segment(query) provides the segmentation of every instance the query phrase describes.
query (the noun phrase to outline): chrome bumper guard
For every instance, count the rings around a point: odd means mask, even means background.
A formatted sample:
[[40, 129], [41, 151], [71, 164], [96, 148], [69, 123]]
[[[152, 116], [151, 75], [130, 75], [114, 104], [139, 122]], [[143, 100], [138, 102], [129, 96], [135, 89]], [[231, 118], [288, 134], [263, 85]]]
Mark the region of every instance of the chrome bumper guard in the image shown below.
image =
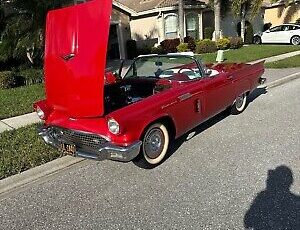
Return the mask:
[[[106, 143], [101, 146], [95, 151], [89, 151], [83, 150], [79, 148], [77, 149], [76, 147], [76, 151], [75, 156], [90, 159], [102, 161], [103, 160], [111, 160], [124, 162], [128, 162], [132, 160], [138, 156], [142, 142], [138, 141], [126, 147], [118, 146], [114, 145], [109, 142]], [[50, 134], [50, 128], [48, 127], [42, 127], [38, 129], [38, 133], [47, 144], [59, 150], [60, 149], [60, 145], [64, 143], [67, 144], [72, 144], [76, 146], [76, 143], [69, 143], [66, 141], [62, 141], [57, 138], [53, 138]]]

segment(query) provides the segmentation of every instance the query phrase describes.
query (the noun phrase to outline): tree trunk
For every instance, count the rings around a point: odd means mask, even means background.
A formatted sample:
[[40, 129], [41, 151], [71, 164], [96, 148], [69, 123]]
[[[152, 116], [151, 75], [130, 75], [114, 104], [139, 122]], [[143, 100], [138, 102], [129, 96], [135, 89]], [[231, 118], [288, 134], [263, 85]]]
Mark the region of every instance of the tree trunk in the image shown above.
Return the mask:
[[184, 5], [183, 0], [179, 0], [178, 7], [179, 23], [179, 33], [180, 41], [183, 42], [184, 40]]
[[246, 16], [246, 5], [244, 4], [242, 5], [241, 20], [241, 37], [243, 41], [244, 43], [245, 41], [245, 32]]
[[214, 0], [214, 7], [215, 23], [215, 31], [214, 36], [215, 40], [218, 40], [221, 36], [221, 1], [219, 0]]

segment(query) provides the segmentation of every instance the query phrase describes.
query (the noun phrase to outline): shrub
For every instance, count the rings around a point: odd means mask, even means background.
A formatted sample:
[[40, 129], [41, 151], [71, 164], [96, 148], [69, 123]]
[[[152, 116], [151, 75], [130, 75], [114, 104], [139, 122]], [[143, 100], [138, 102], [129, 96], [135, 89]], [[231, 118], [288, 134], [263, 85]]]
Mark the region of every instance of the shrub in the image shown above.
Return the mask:
[[180, 43], [180, 39], [178, 38], [174, 39], [167, 39], [161, 42], [161, 47], [163, 48], [164, 52], [168, 53], [172, 53], [177, 52], [177, 47]]
[[2, 71], [4, 72], [0, 72], [0, 89], [7, 89], [15, 87], [17, 83], [17, 80], [16, 75], [14, 75], [12, 71]]
[[144, 46], [142, 47], [137, 49], [137, 55], [135, 56], [144, 55], [151, 54], [151, 49], [153, 49], [149, 46]]
[[185, 52], [190, 51], [189, 46], [188, 48], [188, 43], [180, 43], [177, 47], [177, 51], [180, 52]]
[[31, 85], [40, 83], [44, 82], [44, 77], [43, 70], [41, 69], [26, 69], [28, 70], [23, 70], [15, 74], [18, 74], [19, 78], [23, 78], [25, 85]]
[[184, 43], [187, 43], [188, 45], [188, 49], [193, 52], [195, 52], [196, 47], [196, 43], [194, 38], [189, 36], [188, 36], [184, 38]]
[[212, 39], [213, 35], [214, 29], [213, 27], [207, 27], [205, 28], [204, 29], [204, 39]]
[[217, 47], [215, 42], [208, 39], [206, 39], [199, 41], [196, 45], [196, 53], [202, 54], [203, 53], [212, 53], [217, 51]]
[[263, 32], [271, 28], [272, 24], [273, 23], [265, 23], [263, 27]]
[[300, 25], [300, 18], [298, 18], [295, 23]]
[[216, 44], [218, 49], [221, 50], [225, 50], [229, 48], [230, 48], [230, 40], [227, 38], [224, 38], [217, 40]]
[[246, 28], [245, 35], [245, 44], [252, 44], [253, 42], [254, 33], [253, 30], [253, 26], [250, 24], [248, 24]]
[[128, 40], [126, 43], [126, 44], [128, 59], [132, 59], [136, 57], [137, 55], [137, 44], [135, 40]]
[[241, 48], [244, 44], [242, 38], [240, 37], [231, 37], [229, 38], [230, 42], [230, 49], [237, 49]]
[[165, 53], [161, 45], [160, 45], [156, 47], [155, 46], [151, 48], [151, 53], [154, 54], [164, 54]]

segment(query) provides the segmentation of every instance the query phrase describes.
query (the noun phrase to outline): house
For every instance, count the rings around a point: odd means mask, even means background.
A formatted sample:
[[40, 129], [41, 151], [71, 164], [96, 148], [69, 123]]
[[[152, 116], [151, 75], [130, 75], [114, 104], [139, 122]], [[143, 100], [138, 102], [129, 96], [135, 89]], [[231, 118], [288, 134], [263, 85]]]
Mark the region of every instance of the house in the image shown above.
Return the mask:
[[264, 12], [264, 22], [267, 23], [271, 23], [273, 27], [274, 26], [279, 25], [285, 23], [292, 23], [296, 22], [296, 20], [300, 18], [300, 0], [296, 0], [290, 1], [289, 4], [284, 3], [287, 1], [282, 1], [282, 0], [275, 3], [270, 3], [269, 1], [265, 1], [263, 6]]
[[[157, 44], [166, 39], [176, 38], [179, 36], [178, 25], [178, 0], [115, 0], [113, 6], [130, 14], [130, 22], [131, 38], [137, 41], [138, 47], [149, 46], [154, 46], [152, 45]], [[207, 6], [208, 0], [185, 0], [185, 12], [184, 19], [185, 21], [184, 36], [190, 36], [196, 39], [203, 39], [204, 35], [204, 27], [214, 27], [214, 18], [213, 13]]]

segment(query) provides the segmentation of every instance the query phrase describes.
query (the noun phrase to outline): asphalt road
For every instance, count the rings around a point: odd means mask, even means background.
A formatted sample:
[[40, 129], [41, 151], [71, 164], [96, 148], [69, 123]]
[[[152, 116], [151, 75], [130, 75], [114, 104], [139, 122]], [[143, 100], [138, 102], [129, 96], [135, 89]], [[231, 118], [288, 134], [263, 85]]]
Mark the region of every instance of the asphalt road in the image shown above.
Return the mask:
[[[0, 229], [7, 229], [200, 229], [244, 229], [244, 218], [249, 226], [253, 220], [262, 227], [266, 224], [270, 227], [265, 229], [283, 229], [290, 223], [295, 224], [300, 205], [298, 196], [290, 194], [300, 194], [300, 79], [269, 90], [264, 95], [264, 90], [257, 91], [255, 99], [243, 114], [236, 116], [227, 116], [223, 114], [198, 127], [194, 136], [187, 141], [184, 137], [178, 140], [172, 155], [160, 166], [152, 170], [143, 170], [130, 163], [126, 164], [108, 161], [100, 162], [86, 161], [5, 196], [0, 197]], [[279, 196], [274, 191], [288, 182], [289, 169], [293, 173], [294, 181], [290, 192], [288, 189]], [[284, 164], [288, 168], [280, 168], [273, 173], [268, 171]], [[266, 191], [266, 178], [269, 182]], [[299, 226], [294, 225], [294, 229], [300, 229]], [[257, 218], [259, 214], [263, 215], [261, 219]], [[259, 192], [259, 198], [254, 201]]]

